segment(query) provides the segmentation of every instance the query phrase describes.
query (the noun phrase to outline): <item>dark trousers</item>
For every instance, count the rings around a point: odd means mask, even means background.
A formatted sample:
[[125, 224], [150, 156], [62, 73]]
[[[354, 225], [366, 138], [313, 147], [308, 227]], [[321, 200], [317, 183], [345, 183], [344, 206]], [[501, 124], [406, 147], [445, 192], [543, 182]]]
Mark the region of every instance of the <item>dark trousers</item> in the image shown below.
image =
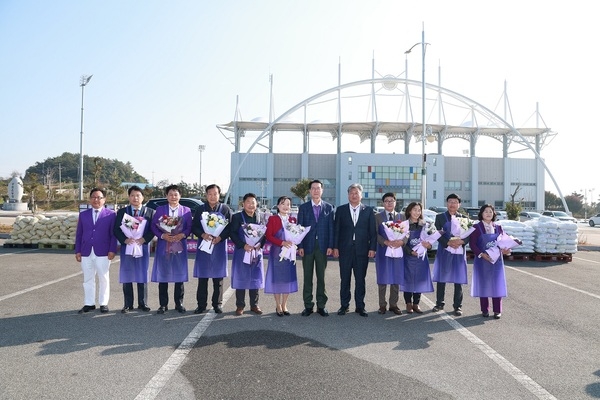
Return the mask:
[[[133, 283], [123, 283], [124, 303], [124, 307], [133, 307], [134, 300], [134, 296]], [[138, 303], [138, 307], [142, 307], [146, 306], [147, 302], [147, 283], [137, 283]]]
[[[199, 278], [196, 296], [198, 308], [203, 309], [207, 309], [208, 287], [208, 282], [210, 278]], [[222, 305], [223, 293], [223, 278], [212, 278], [213, 286], [213, 294], [211, 300], [213, 309]]]
[[315, 240], [315, 250], [310, 254], [305, 254], [302, 259], [303, 271], [303, 298], [305, 308], [311, 309], [314, 307], [313, 294], [313, 274], [316, 273], [316, 279], [317, 283], [316, 292], [316, 303], [318, 308], [325, 308], [328, 298], [325, 286], [325, 272], [327, 264], [327, 255], [319, 249], [318, 242]]
[[411, 303], [416, 305], [419, 304], [421, 296], [421, 293], [417, 293], [405, 292], [403, 294], [405, 302], [406, 304]]
[[[183, 301], [184, 295], [184, 282], [175, 282], [174, 285], [174, 301], [176, 307], [181, 306]], [[162, 281], [159, 285], [159, 302], [160, 306], [165, 307], [168, 305], [169, 298], [168, 295], [168, 283], [162, 283]]]
[[354, 296], [357, 309], [364, 309], [365, 307], [364, 299], [366, 291], [365, 280], [368, 264], [368, 257], [356, 255], [355, 248], [353, 244], [350, 250], [346, 250], [350, 253], [343, 257], [341, 256], [339, 261], [341, 282], [340, 287], [340, 294], [341, 306], [344, 308], [348, 308], [351, 300], [351, 281], [352, 275], [354, 272], [355, 284]]
[[[453, 305], [454, 309], [462, 307], [463, 296], [463, 292], [462, 285], [454, 283], [454, 290]], [[445, 296], [446, 283], [442, 282], [437, 282], [436, 291], [436, 306], [441, 306], [442, 308], [445, 304], [444, 300]]]
[[[496, 313], [501, 313], [502, 311], [502, 298], [500, 297], [494, 297], [493, 299], [492, 297], [492, 302], [493, 312]], [[489, 309], [489, 298], [485, 297], [486, 298], [482, 297], [480, 300], [481, 309], [482, 313], [487, 313]]]
[[[245, 295], [246, 289], [236, 289], [236, 308], [245, 308]], [[258, 305], [259, 297], [259, 289], [248, 289], [250, 303], [250, 307], [254, 307]]]

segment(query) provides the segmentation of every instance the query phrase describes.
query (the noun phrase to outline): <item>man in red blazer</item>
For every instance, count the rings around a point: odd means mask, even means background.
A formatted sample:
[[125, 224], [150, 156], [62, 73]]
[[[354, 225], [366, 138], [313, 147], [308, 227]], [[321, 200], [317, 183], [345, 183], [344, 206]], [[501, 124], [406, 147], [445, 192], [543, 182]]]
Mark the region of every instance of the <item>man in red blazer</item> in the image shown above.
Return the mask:
[[90, 203], [92, 207], [80, 213], [77, 226], [75, 248], [76, 260], [81, 263], [83, 273], [84, 305], [78, 313], [86, 313], [95, 309], [95, 291], [96, 285], [95, 278], [97, 274], [99, 285], [98, 301], [101, 313], [107, 313], [110, 289], [109, 280], [109, 266], [116, 253], [117, 241], [113, 233], [113, 229], [116, 215], [114, 211], [104, 208], [106, 194], [104, 190], [97, 188], [93, 188], [90, 193]]

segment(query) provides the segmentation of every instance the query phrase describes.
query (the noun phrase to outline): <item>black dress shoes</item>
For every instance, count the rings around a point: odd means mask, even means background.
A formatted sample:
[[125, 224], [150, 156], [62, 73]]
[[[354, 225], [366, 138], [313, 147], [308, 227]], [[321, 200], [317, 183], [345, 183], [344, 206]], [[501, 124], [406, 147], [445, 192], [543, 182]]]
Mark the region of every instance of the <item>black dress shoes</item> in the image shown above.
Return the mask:
[[278, 311], [276, 308], [276, 315], [279, 317], [283, 317], [284, 315], [283, 311]]
[[141, 305], [143, 306], [138, 306], [137, 309], [142, 311], [147, 312], [151, 311], [150, 307], [149, 307], [146, 305]]
[[346, 315], [349, 311], [350, 310], [346, 307], [339, 307], [341, 308], [337, 311], [337, 315]]
[[317, 308], [317, 313], [324, 317], [330, 316], [329, 315], [329, 313], [327, 309], [325, 308]]
[[215, 308], [214, 306], [214, 313], [219, 314], [223, 313], [223, 311], [221, 307], [220, 306], [216, 306]]
[[358, 308], [354, 311], [357, 313], [362, 317], [368, 317], [368, 313], [363, 309]]
[[291, 314], [288, 310], [284, 310], [283, 312], [284, 316], [290, 316]]
[[107, 313], [109, 312], [109, 308], [106, 306], [100, 306], [100, 312], [103, 313]]
[[160, 306], [157, 311], [157, 314], [163, 314], [169, 309], [165, 306]]
[[185, 313], [186, 311], [185, 307], [184, 307], [181, 305], [175, 307], [176, 311], [178, 311], [180, 313]]
[[78, 312], [79, 314], [86, 313], [88, 312], [96, 309], [95, 305], [91, 306], [87, 305], [84, 305]]
[[121, 313], [126, 314], [124, 313], [129, 313], [129, 312], [134, 310], [135, 309], [131, 306], [132, 307], [127, 307], [127, 306], [122, 308]]
[[206, 308], [202, 307], [198, 307], [194, 310], [194, 314], [200, 314], [206, 312]]
[[308, 316], [312, 314], [313, 313], [313, 309], [311, 308], [306, 308], [302, 311], [301, 315], [304, 316]]

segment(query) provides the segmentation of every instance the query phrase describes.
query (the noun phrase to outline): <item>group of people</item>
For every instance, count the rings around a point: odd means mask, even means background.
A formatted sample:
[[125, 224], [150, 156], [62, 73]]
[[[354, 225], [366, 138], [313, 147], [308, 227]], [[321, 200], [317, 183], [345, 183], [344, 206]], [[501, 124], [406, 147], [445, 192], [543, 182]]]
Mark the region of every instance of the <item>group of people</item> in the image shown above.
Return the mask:
[[[354, 183], [348, 187], [348, 203], [335, 208], [322, 199], [323, 183], [315, 179], [310, 184], [310, 199], [299, 207], [297, 217], [290, 215], [291, 197], [283, 196], [277, 200], [277, 214], [264, 221], [255, 195], [249, 192], [243, 197], [242, 210], [236, 213], [219, 201], [221, 190], [217, 184], [207, 186], [205, 203], [193, 211], [179, 203], [182, 194], [176, 184], [164, 188], [168, 203], [153, 210], [144, 206], [142, 190], [135, 185], [128, 190], [129, 205], [116, 212], [104, 208], [105, 192], [95, 187], [90, 193], [90, 208], [79, 215], [75, 251], [83, 269], [84, 307], [78, 312], [85, 313], [95, 309], [95, 275], [99, 282], [98, 300], [101, 312], [108, 312], [109, 288], [109, 267], [120, 243], [120, 267], [119, 282], [123, 285], [124, 301], [123, 314], [134, 310], [134, 282], [137, 288], [137, 309], [150, 312], [147, 299], [150, 240], [158, 238], [150, 281], [158, 283], [159, 295], [158, 315], [167, 312], [169, 303], [168, 285], [173, 282], [175, 311], [184, 313], [184, 282], [188, 281], [188, 261], [187, 238], [193, 232], [210, 250], [197, 248], [192, 275], [198, 279], [195, 314], [208, 311], [208, 282], [213, 279], [211, 305], [215, 313], [222, 313], [223, 279], [228, 276], [227, 238], [234, 244], [231, 268], [231, 285], [236, 291], [236, 315], [242, 315], [246, 307], [246, 290], [249, 298], [250, 312], [263, 314], [259, 304], [259, 291], [274, 295], [276, 316], [290, 316], [287, 304], [289, 294], [299, 291], [295, 254], [301, 257], [303, 280], [303, 316], [308, 317], [315, 311], [323, 317], [329, 316], [325, 274], [329, 257], [338, 258], [340, 273], [340, 306], [336, 314], [344, 315], [350, 312], [352, 276], [354, 276], [354, 312], [367, 318], [365, 300], [367, 271], [370, 257], [375, 259], [380, 315], [389, 311], [400, 316], [399, 291], [403, 292], [406, 313], [422, 313], [420, 306], [421, 293], [434, 292], [433, 282], [437, 282], [435, 312], [445, 309], [445, 284], [454, 283], [453, 309], [456, 316], [462, 315], [463, 285], [467, 284], [466, 239], [475, 254], [471, 295], [479, 298], [482, 316], [489, 316], [489, 296], [495, 318], [500, 318], [506, 287], [502, 257], [492, 260], [486, 251], [502, 231], [501, 226], [494, 223], [496, 215], [494, 207], [488, 204], [481, 207], [478, 224], [468, 239], [455, 236], [452, 232], [453, 218], [459, 218], [460, 197], [452, 193], [447, 198], [447, 211], [436, 216], [435, 225], [439, 246], [431, 274], [427, 251], [433, 246], [424, 233], [431, 228], [424, 221], [421, 202], [411, 202], [403, 215], [395, 211], [396, 199], [394, 193], [385, 193], [382, 198], [384, 210], [375, 214], [373, 208], [362, 204], [363, 187]], [[387, 221], [404, 223], [408, 230], [399, 238], [390, 238], [385, 228]], [[206, 228], [207, 215], [217, 215], [227, 223], [218, 235]], [[291, 225], [307, 231], [301, 241], [295, 243], [285, 234]], [[267, 241], [271, 244], [266, 272], [261, 250]]]

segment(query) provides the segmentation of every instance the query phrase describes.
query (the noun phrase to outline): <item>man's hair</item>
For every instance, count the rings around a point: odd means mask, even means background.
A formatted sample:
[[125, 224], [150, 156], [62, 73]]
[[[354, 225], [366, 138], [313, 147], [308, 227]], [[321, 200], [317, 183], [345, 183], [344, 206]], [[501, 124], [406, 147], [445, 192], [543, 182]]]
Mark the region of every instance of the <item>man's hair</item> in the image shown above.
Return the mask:
[[211, 184], [207, 186], [205, 190], [206, 194], [209, 190], [213, 189], [217, 189], [217, 190], [220, 196], [221, 192], [221, 188], [216, 184]]
[[167, 186], [164, 190], [165, 195], [168, 195], [169, 191], [174, 190], [178, 192], [181, 196], [181, 191], [178, 185], [174, 184], [170, 184], [172, 185]]
[[446, 201], [450, 200], [451, 199], [456, 199], [460, 203], [462, 202], [461, 197], [454, 193], [452, 193], [447, 196]]
[[91, 189], [90, 193], [90, 197], [91, 197], [93, 193], [99, 191], [101, 192], [103, 197], [106, 197], [106, 191], [103, 189], [98, 188], [94, 187], [96, 188]]
[[391, 197], [395, 200], [396, 200], [395, 194], [391, 192], [389, 192], [385, 193], [382, 197], [382, 201], [385, 201], [386, 198]]
[[353, 189], [355, 188], [359, 190], [362, 194], [363, 190], [363, 188], [361, 184], [357, 183], [352, 183], [348, 188], [348, 193]]
[[143, 193], [143, 191], [139, 186], [135, 185], [132, 185], [128, 190], [128, 195], [131, 195], [132, 190], [133, 191], [137, 191], [141, 193]]

